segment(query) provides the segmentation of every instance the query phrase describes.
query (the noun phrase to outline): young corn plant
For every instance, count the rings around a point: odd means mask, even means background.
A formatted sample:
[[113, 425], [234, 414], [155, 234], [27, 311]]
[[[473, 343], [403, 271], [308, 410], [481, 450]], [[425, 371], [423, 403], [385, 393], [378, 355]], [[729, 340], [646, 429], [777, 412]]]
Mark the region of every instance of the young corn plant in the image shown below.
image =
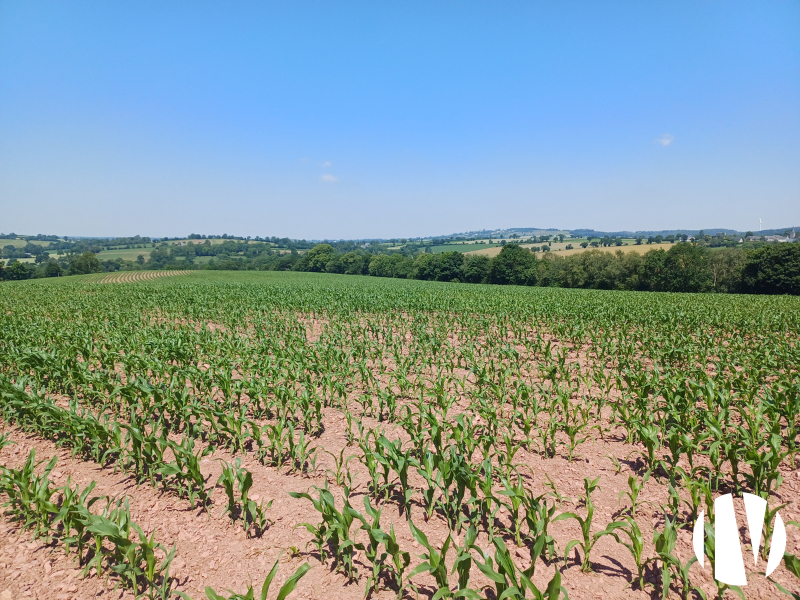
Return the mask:
[[666, 517], [663, 531], [655, 530], [653, 540], [657, 556], [647, 560], [646, 563], [661, 561], [661, 598], [664, 600], [668, 599], [673, 580], [673, 574], [677, 574], [680, 585], [680, 594], [683, 599], [687, 600], [692, 592], [696, 592], [705, 599], [705, 593], [699, 588], [692, 586], [689, 579], [689, 573], [691, 566], [698, 560], [693, 555], [688, 562], [684, 563], [674, 554], [677, 537], [676, 520]]
[[590, 559], [591, 550], [599, 539], [607, 535], [611, 535], [614, 530], [623, 527], [626, 523], [613, 522], [604, 529], [593, 534], [591, 533], [594, 509], [590, 494], [598, 487], [599, 477], [597, 479], [585, 478], [584, 483], [585, 494], [583, 499], [587, 512], [586, 517], [582, 517], [573, 512], [561, 513], [552, 522], [570, 519], [577, 521], [581, 528], [582, 540], [571, 540], [566, 546], [564, 554], [565, 566], [570, 552], [574, 547], [579, 547], [583, 553], [581, 569], [584, 573], [592, 570]]
[[557, 557], [556, 543], [554, 538], [548, 533], [548, 527], [554, 516], [556, 508], [555, 504], [548, 507], [547, 500], [543, 495], [536, 497], [529, 490], [523, 499], [523, 506], [525, 510], [525, 521], [528, 527], [528, 538], [530, 542], [530, 549], [532, 568], [534, 573], [536, 562], [543, 554], [546, 560], [551, 561]]
[[22, 530], [33, 529], [34, 539], [41, 537], [49, 538], [52, 525], [51, 520], [52, 516], [58, 513], [58, 506], [52, 501], [56, 490], [50, 487], [49, 476], [56, 464], [57, 457], [53, 457], [46, 465], [42, 474], [38, 477], [33, 471], [45, 461], [36, 462], [35, 455], [35, 449], [31, 449], [26, 461], [21, 469], [11, 469], [4, 467], [0, 467], [0, 490], [9, 498], [2, 506], [10, 508], [9, 512], [14, 519], [22, 523]]
[[620, 492], [618, 499], [620, 503], [623, 496], [627, 496], [631, 503], [630, 514], [635, 519], [637, 509], [639, 506], [638, 498], [645, 484], [651, 475], [649, 470], [644, 473], [641, 480], [635, 475], [630, 475], [628, 478], [628, 482], [629, 490]]
[[371, 592], [377, 589], [380, 576], [388, 556], [387, 552], [380, 552], [380, 548], [381, 544], [386, 545], [386, 536], [381, 527], [380, 522], [381, 510], [373, 508], [369, 502], [369, 497], [365, 495], [364, 500], [365, 511], [371, 522], [355, 509], [351, 509], [354, 517], [361, 522], [360, 530], [364, 531], [367, 535], [370, 542], [364, 546], [365, 556], [372, 566], [372, 572], [367, 579], [365, 596], [368, 597]]
[[200, 463], [203, 457], [211, 453], [212, 449], [208, 446], [198, 452], [194, 452], [195, 441], [191, 436], [185, 436], [179, 444], [170, 441], [169, 445], [176, 461], [164, 465], [157, 471], [167, 480], [171, 480], [173, 486], [179, 495], [188, 499], [193, 509], [198, 505], [206, 508], [209, 501], [208, 493], [205, 486], [206, 480], [200, 469]]
[[390, 531], [385, 536], [384, 542], [387, 552], [391, 559], [391, 563], [386, 563], [395, 582], [397, 590], [397, 600], [401, 599], [408, 584], [404, 576], [410, 564], [410, 554], [406, 551], [401, 550], [396, 537], [393, 525], [390, 525]]
[[445, 598], [468, 598], [478, 600], [479, 597], [475, 591], [468, 588], [469, 572], [472, 561], [470, 551], [476, 537], [475, 528], [470, 528], [465, 537], [466, 542], [461, 549], [456, 548], [457, 555], [452, 572], [458, 572], [458, 583], [452, 588], [450, 582], [446, 562], [447, 555], [453, 542], [452, 537], [448, 534], [441, 548], [437, 549], [430, 544], [426, 535], [408, 520], [413, 538], [428, 551], [419, 555], [424, 561], [411, 572], [411, 577], [420, 573], [429, 573], [435, 580], [437, 589], [433, 596], [437, 600]]
[[764, 560], [768, 560], [771, 547], [772, 536], [774, 527], [775, 517], [779, 510], [782, 509], [788, 505], [788, 502], [777, 506], [770, 506], [769, 503], [765, 515], [763, 529], [763, 538], [764, 542], [761, 549], [761, 555]]
[[[221, 459], [217, 459], [223, 466], [222, 472], [215, 485], [222, 485], [227, 498], [227, 504], [226, 511], [230, 519], [234, 524], [240, 512], [240, 507], [236, 497], [236, 486], [240, 479], [240, 474], [243, 475], [241, 467], [241, 460], [237, 457], [233, 466]], [[250, 478], [250, 485], [252, 485], [252, 478]]]
[[336, 569], [341, 572], [350, 580], [356, 579], [358, 572], [354, 562], [354, 555], [356, 550], [363, 549], [362, 545], [356, 543], [354, 539], [350, 534], [350, 530], [357, 513], [349, 503], [349, 490], [345, 488], [345, 503], [341, 513], [335, 506], [334, 496], [326, 489], [317, 488], [320, 497], [316, 500], [307, 493], [290, 492], [290, 496], [294, 498], [303, 498], [309, 500], [322, 517], [322, 522], [318, 525], [303, 522], [295, 527], [305, 527], [314, 537], [314, 543], [321, 557], [321, 561], [325, 562], [327, 555], [325, 551], [326, 544], [331, 548], [336, 564]]
[[522, 483], [522, 478], [518, 474], [516, 483], [512, 483], [508, 478], [501, 478], [503, 488], [497, 494], [508, 497], [509, 503], [502, 503], [509, 513], [511, 521], [509, 529], [509, 533], [514, 536], [518, 547], [522, 545], [522, 528], [523, 520], [520, 515], [520, 509], [528, 494]]
[[[275, 600], [283, 600], [289, 596], [295, 589], [299, 581], [310, 569], [310, 565], [306, 563], [297, 569], [294, 574], [290, 576], [279, 590]], [[253, 586], [248, 586], [247, 591], [243, 594], [237, 594], [228, 590], [232, 595], [226, 597], [219, 594], [210, 587], [205, 587], [205, 593], [208, 600], [256, 600], [255, 592]], [[272, 582], [278, 570], [279, 560], [276, 561], [266, 578], [263, 584], [258, 598], [261, 600], [268, 600], [269, 590]]]
[[380, 465], [379, 454], [375, 452], [369, 442], [369, 432], [367, 435], [359, 441], [359, 445], [362, 451], [362, 456], [358, 458], [367, 469], [371, 482], [371, 493], [376, 500], [380, 492], [380, 473], [378, 469]]
[[585, 442], [591, 436], [583, 434], [594, 427], [589, 426], [587, 420], [583, 420], [579, 422], [573, 418], [558, 423], [560, 430], [567, 436], [568, 442], [566, 445], [568, 450], [567, 459], [571, 463], [577, 446]]
[[[644, 590], [644, 572], [647, 562], [643, 557], [644, 543], [644, 539], [640, 529], [634, 517], [630, 516], [624, 517], [627, 526], [619, 528], [610, 534], [622, 545], [627, 548], [631, 555], [637, 568], [637, 575], [636, 582], [640, 590]], [[621, 540], [617, 532], [623, 533], [628, 537], [628, 542]]]
[[61, 534], [66, 553], [69, 554], [74, 543], [80, 563], [83, 557], [83, 551], [86, 540], [86, 527], [88, 510], [97, 502], [105, 498], [101, 496], [88, 497], [97, 483], [93, 481], [82, 491], [79, 486], [72, 487], [70, 477], [64, 486], [58, 489], [61, 495], [59, 511], [54, 518], [54, 524], [60, 523], [62, 527]]
[[314, 509], [318, 511], [322, 518], [322, 522], [317, 525], [305, 522], [298, 524], [295, 528], [302, 527], [311, 533], [314, 538], [312, 542], [316, 548], [320, 558], [320, 562], [325, 563], [327, 560], [327, 554], [326, 549], [329, 538], [333, 533], [331, 528], [332, 516], [331, 506], [333, 505], [333, 498], [327, 490], [316, 488], [319, 493], [319, 498], [315, 499], [307, 493], [293, 492], [289, 492], [290, 497], [299, 499], [304, 498], [312, 502]]
[[415, 489], [409, 486], [408, 477], [410, 468], [419, 466], [419, 464], [412, 454], [412, 450], [402, 450], [402, 441], [398, 439], [394, 442], [391, 442], [382, 435], [378, 439], [378, 443], [383, 446], [385, 460], [388, 464], [397, 474], [400, 485], [400, 491], [401, 503], [406, 515], [410, 517], [411, 501]]
[[425, 519], [426, 523], [431, 517], [436, 507], [436, 497], [437, 485], [436, 480], [439, 462], [441, 459], [439, 455], [427, 450], [426, 450], [417, 468], [417, 472], [426, 482], [427, 486], [422, 492], [425, 503]]
[[263, 500], [259, 503], [249, 498], [249, 493], [253, 484], [252, 473], [248, 470], [241, 467], [241, 460], [237, 457], [233, 465], [220, 460], [223, 465], [222, 473], [217, 481], [217, 485], [222, 484], [227, 498], [227, 506], [225, 510], [233, 523], [242, 516], [242, 524], [246, 534], [249, 538], [251, 529], [255, 530], [254, 535], [262, 536], [269, 522], [266, 514], [274, 501], [270, 500], [265, 506]]
[[[529, 592], [534, 600], [559, 600], [562, 596], [568, 600], [567, 590], [561, 585], [561, 573], [557, 568], [544, 593], [532, 582], [533, 567], [523, 571], [515, 565], [501, 537], [495, 537], [491, 540], [495, 548], [493, 558], [488, 551], [483, 552], [484, 562], [475, 561], [476, 566], [494, 585], [494, 597], [512, 600], [523, 600], [527, 598]], [[480, 598], [476, 595], [468, 597]]]
[[290, 458], [290, 473], [300, 472], [301, 473], [306, 473], [311, 459], [315, 456], [319, 449], [317, 446], [311, 446], [311, 441], [306, 439], [304, 430], [300, 429], [296, 439], [291, 429], [289, 432], [288, 441], [289, 445], [288, 449]]
[[349, 475], [352, 481], [352, 477], [347, 467], [348, 463], [357, 456], [354, 453], [345, 458], [344, 453], [346, 448], [342, 448], [338, 456], [328, 451], [324, 451], [324, 453], [329, 455], [333, 458], [334, 464], [334, 470], [326, 469], [326, 475], [332, 475], [335, 485], [342, 486], [347, 482], [346, 479]]

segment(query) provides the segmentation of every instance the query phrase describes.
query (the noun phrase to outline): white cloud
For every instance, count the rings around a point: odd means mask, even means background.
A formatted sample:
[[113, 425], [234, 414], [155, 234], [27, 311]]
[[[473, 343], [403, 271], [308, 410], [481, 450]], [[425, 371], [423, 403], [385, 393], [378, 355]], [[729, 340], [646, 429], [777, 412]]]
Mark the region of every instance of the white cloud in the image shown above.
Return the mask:
[[338, 181], [338, 179], [336, 176], [329, 174], [324, 174], [322, 175], [321, 176], [321, 180], [326, 183], [334, 183]]
[[671, 145], [674, 140], [674, 136], [668, 133], [666, 133], [659, 137], [655, 139], [654, 142], [664, 147]]
[[332, 166], [332, 162], [326, 160], [320, 165], [324, 168], [328, 168]]

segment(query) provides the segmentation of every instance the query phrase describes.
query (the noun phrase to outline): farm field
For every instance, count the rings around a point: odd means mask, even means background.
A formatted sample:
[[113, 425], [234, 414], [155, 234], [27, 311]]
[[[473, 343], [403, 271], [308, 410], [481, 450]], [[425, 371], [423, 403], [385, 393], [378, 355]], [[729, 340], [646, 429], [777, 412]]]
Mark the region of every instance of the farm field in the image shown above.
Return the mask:
[[172, 244], [186, 244], [190, 242], [196, 245], [205, 243], [207, 240], [212, 245], [220, 244], [229, 241], [234, 241], [238, 243], [246, 242], [254, 244], [259, 242], [255, 240], [233, 239], [211, 238], [191, 239], [185, 238], [187, 239], [169, 240], [165, 243]]
[[[712, 577], [713, 529], [707, 527], [705, 569], [693, 561], [692, 528], [700, 510], [713, 519], [714, 497], [733, 492], [738, 524], [747, 524], [740, 492], [760, 494], [787, 524], [786, 553], [800, 555], [800, 503], [800, 471], [796, 468], [800, 401], [800, 297], [667, 294], [456, 284], [308, 273], [192, 271], [128, 283], [108, 274], [6, 283], [0, 286], [0, 505], [0, 593], [41, 599], [146, 597], [241, 598], [252, 585], [258, 598], [262, 584], [277, 564], [269, 599], [296, 584], [289, 598], [373, 599], [414, 598], [660, 598], [739, 596], [717, 588]], [[740, 590], [746, 598], [789, 598], [764, 577], [772, 531], [769, 517], [756, 566], [749, 543], [742, 545], [748, 584]], [[800, 580], [781, 564], [770, 578], [790, 591], [800, 589]]]
[[45, 247], [49, 246], [51, 243], [50, 241], [32, 240], [28, 241], [20, 239], [0, 239], [0, 247], [4, 247], [10, 245], [14, 246], [16, 248], [23, 248], [29, 243]]
[[482, 249], [487, 250], [503, 246], [498, 242], [494, 242], [484, 241], [486, 242], [481, 244], [475, 243], [456, 243], [442, 244], [430, 246], [431, 253], [440, 254], [446, 252], [455, 251], [467, 253]]
[[148, 259], [153, 248], [148, 245], [146, 247], [142, 248], [117, 249], [103, 250], [96, 254], [97, 258], [100, 260], [112, 260], [119, 259], [135, 261], [139, 255], [144, 256], [145, 260]]
[[[619, 250], [626, 252], [632, 251], [643, 254], [652, 249], [662, 249], [667, 250], [675, 244], [668, 243], [635, 245], [634, 240], [626, 240], [626, 243], [621, 246], [614, 246], [593, 248], [591, 247], [583, 248], [579, 246], [580, 240], [576, 241], [567, 241], [560, 243], [555, 243], [551, 244], [551, 251], [563, 256], [581, 253], [590, 250], [597, 250], [607, 252], [615, 252]], [[502, 249], [502, 245], [481, 250], [466, 252], [464, 254], [482, 254], [490, 257], [494, 257], [498, 255]], [[527, 249], [533, 246], [541, 246], [542, 244], [526, 244], [519, 244]], [[567, 244], [571, 244], [576, 247], [570, 249], [566, 249]]]

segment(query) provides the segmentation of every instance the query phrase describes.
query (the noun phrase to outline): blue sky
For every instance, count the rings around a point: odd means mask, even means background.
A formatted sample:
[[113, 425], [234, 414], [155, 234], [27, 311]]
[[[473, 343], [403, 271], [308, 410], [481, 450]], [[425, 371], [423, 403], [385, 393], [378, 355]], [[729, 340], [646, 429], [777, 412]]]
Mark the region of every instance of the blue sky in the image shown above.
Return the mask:
[[298, 238], [402, 237], [499, 227], [593, 228], [599, 230], [723, 227], [749, 229], [800, 224], [800, 2], [595, 1], [487, 2], [14, 2], [0, 0], [0, 231], [78, 235], [182, 235], [190, 232], [288, 236]]

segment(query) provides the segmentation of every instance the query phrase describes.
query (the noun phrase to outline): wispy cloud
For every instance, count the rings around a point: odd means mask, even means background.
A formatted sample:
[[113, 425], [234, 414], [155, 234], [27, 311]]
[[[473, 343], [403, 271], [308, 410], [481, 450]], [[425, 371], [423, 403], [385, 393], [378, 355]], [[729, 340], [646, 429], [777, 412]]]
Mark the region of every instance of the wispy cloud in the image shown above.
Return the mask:
[[321, 180], [326, 183], [334, 183], [338, 181], [338, 179], [336, 176], [329, 174], [324, 174], [322, 175], [321, 176]]
[[320, 165], [324, 168], [328, 168], [332, 166], [332, 162], [326, 160]]
[[664, 147], [670, 146], [674, 140], [674, 136], [668, 133], [666, 133], [661, 136], [655, 139], [654, 142]]

